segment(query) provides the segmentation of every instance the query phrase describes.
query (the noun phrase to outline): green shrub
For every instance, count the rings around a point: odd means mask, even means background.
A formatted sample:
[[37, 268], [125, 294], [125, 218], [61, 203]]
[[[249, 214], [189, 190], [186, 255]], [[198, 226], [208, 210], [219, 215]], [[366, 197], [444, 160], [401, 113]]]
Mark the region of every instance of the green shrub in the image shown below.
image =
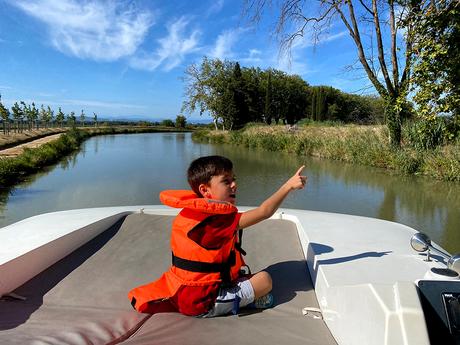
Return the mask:
[[23, 177], [29, 174], [34, 173], [46, 166], [56, 163], [63, 156], [77, 149], [82, 141], [90, 135], [88, 133], [77, 129], [73, 129], [62, 135], [58, 139], [34, 149], [29, 148], [25, 148], [23, 153], [17, 157], [11, 158], [0, 159], [0, 184], [4, 186], [20, 181]]
[[403, 127], [403, 138], [406, 139], [409, 146], [418, 150], [431, 150], [443, 144], [447, 135], [446, 121], [441, 116], [429, 119], [423, 119], [406, 123]]
[[[407, 144], [399, 149], [392, 148], [387, 141], [388, 133], [387, 129], [377, 130], [371, 127], [348, 127], [331, 130], [324, 130], [320, 128], [304, 129], [295, 134], [274, 128], [270, 131], [264, 126], [259, 130], [255, 128], [217, 134], [208, 132], [196, 133], [192, 135], [193, 140], [197, 137], [207, 142], [216, 142], [216, 139], [209, 139], [216, 137], [225, 142], [236, 145], [242, 145], [249, 148], [263, 149], [270, 151], [278, 151], [338, 160], [350, 163], [391, 169], [403, 174], [412, 174], [429, 176], [439, 179], [454, 181], [460, 181], [460, 140], [457, 139], [456, 143], [433, 150], [420, 149], [421, 146]], [[406, 125], [405, 129], [406, 133], [414, 128]]]

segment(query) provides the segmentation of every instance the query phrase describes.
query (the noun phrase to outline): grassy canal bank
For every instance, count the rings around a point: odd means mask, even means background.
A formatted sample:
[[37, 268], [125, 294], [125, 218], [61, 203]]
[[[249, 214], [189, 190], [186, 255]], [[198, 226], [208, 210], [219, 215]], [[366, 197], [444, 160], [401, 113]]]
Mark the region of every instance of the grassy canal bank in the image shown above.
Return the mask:
[[[23, 153], [15, 157], [10, 157], [0, 158], [0, 187], [9, 187], [23, 180], [28, 176], [41, 170], [45, 167], [56, 163], [63, 157], [79, 149], [81, 143], [90, 137], [98, 135], [144, 133], [179, 131], [178, 129], [165, 127], [130, 127], [107, 127], [76, 129], [69, 129], [57, 139], [42, 145], [36, 148], [25, 148]], [[47, 133], [39, 133], [36, 137], [27, 136], [26, 138], [16, 137], [16, 142], [12, 137], [9, 141], [3, 148], [9, 147], [45, 136]], [[54, 134], [56, 131], [51, 131], [47, 134]]]
[[417, 150], [403, 144], [401, 149], [393, 149], [388, 142], [388, 133], [385, 126], [370, 126], [348, 125], [333, 126], [323, 125], [314, 125], [300, 126], [294, 129], [289, 129], [285, 126], [250, 125], [238, 131], [213, 131], [207, 130], [197, 131], [192, 134], [192, 139], [199, 142], [224, 143], [235, 145], [242, 145], [251, 149], [258, 148], [271, 151], [276, 151], [336, 160], [357, 164], [383, 168], [395, 173], [425, 176], [441, 180], [460, 182], [460, 143], [445, 145], [433, 150]]

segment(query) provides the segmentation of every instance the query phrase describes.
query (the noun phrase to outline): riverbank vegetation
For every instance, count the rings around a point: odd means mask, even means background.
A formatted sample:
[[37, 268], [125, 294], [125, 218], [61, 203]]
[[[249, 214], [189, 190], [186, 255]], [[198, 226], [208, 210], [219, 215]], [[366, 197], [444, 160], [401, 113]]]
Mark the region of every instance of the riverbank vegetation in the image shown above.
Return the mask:
[[388, 131], [385, 126], [344, 125], [331, 122], [325, 124], [310, 121], [306, 121], [296, 126], [249, 124], [243, 129], [236, 131], [227, 131], [203, 130], [194, 132], [191, 137], [196, 141], [214, 143], [224, 143], [243, 146], [253, 149], [261, 149], [337, 160], [349, 163], [364, 165], [387, 169], [396, 173], [420, 175], [448, 181], [460, 181], [460, 140], [451, 141], [434, 149], [428, 149], [419, 148], [420, 143], [418, 138], [412, 142], [411, 133], [416, 129], [409, 123], [403, 127], [404, 144], [400, 149], [396, 149], [388, 143]]
[[29, 175], [37, 172], [47, 166], [55, 163], [64, 156], [76, 150], [80, 147], [81, 142], [91, 135], [88, 132], [75, 129], [71, 129], [54, 141], [47, 143], [37, 148], [31, 149], [26, 148], [22, 154], [16, 157], [6, 158], [0, 159], [0, 186], [6, 187], [22, 180]]
[[180, 129], [171, 127], [159, 126], [152, 126], [148, 127], [144, 126], [106, 126], [108, 127], [88, 128], [70, 128], [57, 139], [49, 142], [37, 148], [25, 148], [23, 153], [16, 157], [10, 157], [0, 158], [0, 187], [6, 188], [25, 179], [27, 176], [40, 171], [45, 167], [56, 163], [65, 156], [79, 149], [81, 143], [89, 137], [100, 135], [141, 133], [166, 132], [186, 131], [186, 129]]

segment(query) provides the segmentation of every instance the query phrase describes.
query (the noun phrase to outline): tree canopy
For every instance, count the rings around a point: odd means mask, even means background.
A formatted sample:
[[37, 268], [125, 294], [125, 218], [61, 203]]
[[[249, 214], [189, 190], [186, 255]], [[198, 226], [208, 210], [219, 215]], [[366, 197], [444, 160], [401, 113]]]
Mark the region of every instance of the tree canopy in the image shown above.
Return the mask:
[[209, 59], [205, 57], [200, 65], [192, 64], [186, 70], [184, 80], [186, 84], [186, 99], [183, 104], [183, 111], [193, 112], [198, 109], [201, 113], [208, 111], [214, 119], [217, 129], [217, 123], [221, 123], [224, 129], [237, 129], [249, 122], [256, 122], [293, 124], [303, 118], [310, 118], [314, 120], [332, 120], [346, 122], [370, 123], [378, 121], [383, 117], [380, 99], [376, 97], [365, 97], [347, 94], [331, 87], [312, 87], [298, 75], [290, 75], [275, 69], [262, 70], [254, 67], [241, 67], [238, 62]]
[[432, 1], [426, 5], [426, 11], [418, 11], [413, 14], [414, 19], [417, 23], [417, 29], [414, 33], [414, 58], [412, 82], [412, 89], [415, 93], [414, 100], [418, 106], [419, 115], [423, 118], [433, 118], [439, 114], [460, 116], [460, 2], [455, 0], [447, 1]]

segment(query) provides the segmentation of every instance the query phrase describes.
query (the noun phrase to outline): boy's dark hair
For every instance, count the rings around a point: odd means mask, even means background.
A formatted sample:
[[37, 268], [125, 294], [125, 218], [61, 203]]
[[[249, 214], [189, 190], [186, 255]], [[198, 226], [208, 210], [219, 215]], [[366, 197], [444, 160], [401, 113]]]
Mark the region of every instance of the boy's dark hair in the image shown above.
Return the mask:
[[190, 165], [187, 172], [188, 183], [192, 189], [198, 196], [203, 197], [199, 191], [200, 184], [205, 184], [209, 183], [212, 177], [226, 173], [232, 171], [233, 167], [233, 163], [228, 159], [224, 157], [215, 155], [216, 156], [205, 156], [194, 160]]

